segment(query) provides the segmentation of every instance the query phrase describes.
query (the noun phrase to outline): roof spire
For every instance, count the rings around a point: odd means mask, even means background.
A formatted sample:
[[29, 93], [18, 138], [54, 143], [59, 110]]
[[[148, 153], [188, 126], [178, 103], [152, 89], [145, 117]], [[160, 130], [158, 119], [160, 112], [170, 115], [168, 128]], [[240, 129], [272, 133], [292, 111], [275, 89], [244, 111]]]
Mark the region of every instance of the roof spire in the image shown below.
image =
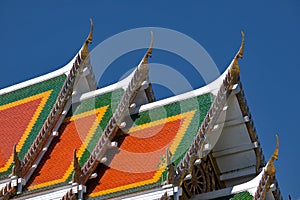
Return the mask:
[[235, 84], [237, 79], [239, 76], [240, 72], [240, 68], [238, 64], [238, 59], [243, 57], [244, 47], [244, 33], [243, 31], [241, 32], [242, 38], [241, 45], [238, 52], [237, 53], [234, 58], [232, 66], [230, 68], [229, 72], [231, 76], [233, 81], [232, 80], [232, 84]]
[[236, 55], [234, 59], [234, 61], [233, 65], [236, 67], [238, 67], [238, 60], [239, 58], [243, 58], [244, 48], [244, 40], [245, 42], [244, 37], [244, 33], [242, 30], [241, 33], [242, 39], [241, 44], [239, 50]]
[[91, 43], [92, 41], [94, 27], [94, 23], [91, 17], [90, 20], [91, 26], [89, 34], [86, 40], [86, 43]]
[[151, 35], [151, 41], [150, 46], [147, 52], [146, 53], [146, 58], [151, 57], [152, 56], [152, 52], [154, 40], [154, 35], [152, 31], [150, 31]]
[[279, 138], [277, 133], [276, 136], [276, 147], [274, 152], [272, 156], [269, 160], [266, 168], [266, 171], [268, 175], [273, 176], [275, 175], [276, 169], [274, 165], [274, 160], [278, 160], [279, 146]]
[[84, 60], [89, 56], [88, 44], [92, 42], [92, 41], [94, 26], [93, 20], [90, 18], [91, 27], [90, 30], [89, 34], [83, 45], [82, 50], [80, 53], [81, 59]]
[[151, 35], [151, 40], [150, 45], [141, 62], [141, 64], [148, 64], [148, 58], [152, 56], [152, 52], [154, 40], [154, 35], [152, 31], [150, 31]]

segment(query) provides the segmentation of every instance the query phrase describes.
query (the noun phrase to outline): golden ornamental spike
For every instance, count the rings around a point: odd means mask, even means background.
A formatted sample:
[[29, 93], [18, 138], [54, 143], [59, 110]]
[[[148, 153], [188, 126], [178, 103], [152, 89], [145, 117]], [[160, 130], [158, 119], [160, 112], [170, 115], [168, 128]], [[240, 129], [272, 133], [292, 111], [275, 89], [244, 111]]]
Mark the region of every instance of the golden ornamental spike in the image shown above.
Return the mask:
[[243, 57], [244, 49], [244, 33], [245, 32], [241, 31], [242, 40], [240, 48], [237, 55], [238, 58], [242, 58]]
[[87, 43], [91, 43], [92, 42], [93, 34], [94, 27], [94, 23], [91, 17], [90, 20], [91, 26], [89, 34], [86, 40]]
[[272, 156], [273, 160], [278, 160], [279, 146], [279, 137], [277, 133], [276, 136], [276, 147], [274, 152]]
[[90, 30], [89, 34], [83, 45], [82, 50], [80, 53], [81, 59], [84, 60], [89, 56], [88, 44], [92, 42], [93, 34], [94, 27], [94, 23], [92, 19], [90, 18], [91, 27]]
[[245, 41], [244, 37], [244, 33], [242, 30], [241, 33], [242, 39], [241, 44], [239, 50], [236, 55], [234, 59], [234, 63], [233, 64], [234, 66], [239, 67], [238, 63], [238, 59], [241, 58], [243, 58], [244, 48]]
[[152, 31], [150, 31], [151, 35], [151, 41], [150, 46], [146, 54], [146, 58], [151, 57], [152, 56], [152, 52], [154, 40], [154, 35]]
[[151, 35], [151, 42], [149, 47], [142, 61], [142, 64], [148, 64], [148, 58], [152, 56], [152, 53], [154, 41], [154, 35], [152, 31], [150, 31]]
[[276, 135], [276, 147], [273, 154], [269, 160], [267, 164], [266, 171], [267, 174], [272, 177], [275, 175], [276, 169], [274, 164], [274, 160], [278, 160], [279, 146], [279, 138], [277, 133]]
[[241, 45], [238, 52], [237, 53], [234, 58], [233, 64], [231, 68], [230, 69], [230, 73], [233, 78], [234, 81], [239, 75], [240, 73], [240, 68], [238, 64], [238, 59], [243, 57], [244, 49], [244, 45], [245, 41], [244, 37], [244, 33], [245, 32], [241, 31], [242, 41], [241, 40]]

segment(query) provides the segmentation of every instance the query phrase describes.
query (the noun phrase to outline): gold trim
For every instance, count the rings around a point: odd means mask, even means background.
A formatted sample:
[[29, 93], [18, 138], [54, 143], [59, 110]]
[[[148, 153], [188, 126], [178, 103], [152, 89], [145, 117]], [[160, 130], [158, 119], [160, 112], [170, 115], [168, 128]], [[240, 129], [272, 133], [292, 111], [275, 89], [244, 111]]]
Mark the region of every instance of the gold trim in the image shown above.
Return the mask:
[[278, 160], [279, 146], [279, 138], [277, 133], [276, 136], [276, 147], [274, 152], [272, 156], [269, 160], [266, 168], [266, 172], [269, 176], [273, 177], [275, 175], [276, 169], [274, 164], [274, 160]]
[[153, 45], [154, 43], [154, 35], [152, 31], [150, 32], [151, 34], [151, 40], [150, 45], [145, 55], [144, 56], [143, 61], [142, 59], [142, 64], [148, 64], [148, 58], [152, 56]]
[[239, 50], [234, 58], [232, 67], [231, 67], [229, 72], [232, 77], [234, 77], [233, 80], [234, 80], [239, 76], [240, 72], [240, 68], [238, 63], [238, 59], [243, 58], [244, 48], [244, 44], [245, 42], [244, 37], [244, 33], [242, 30], [241, 34], [242, 38], [241, 45], [239, 49]]
[[242, 30], [241, 32], [242, 39], [241, 44], [239, 50], [236, 55], [234, 59], [234, 66], [238, 66], [238, 60], [239, 58], [243, 58], [244, 48], [245, 41], [244, 37], [244, 33]]
[[91, 43], [92, 43], [93, 33], [94, 27], [94, 23], [92, 19], [90, 18], [91, 27], [90, 30], [89, 34], [83, 45], [82, 50], [80, 53], [81, 59], [84, 61], [89, 55], [88, 44]]

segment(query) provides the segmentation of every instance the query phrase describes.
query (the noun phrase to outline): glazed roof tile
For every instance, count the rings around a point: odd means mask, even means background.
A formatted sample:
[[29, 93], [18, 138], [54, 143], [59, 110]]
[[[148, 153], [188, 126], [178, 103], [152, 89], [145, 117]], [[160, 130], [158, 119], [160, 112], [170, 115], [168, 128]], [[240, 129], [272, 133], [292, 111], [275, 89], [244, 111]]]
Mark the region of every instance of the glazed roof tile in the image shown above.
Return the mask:
[[73, 152], [76, 147], [77, 151], [77, 156], [81, 164], [85, 162], [89, 156], [90, 152], [96, 143], [92, 141], [97, 141], [101, 133], [103, 128], [112, 115], [113, 110], [116, 106], [115, 105], [120, 100], [123, 90], [118, 88], [117, 90], [89, 99], [83, 101], [77, 105], [73, 105], [62, 124], [59, 130], [59, 136], [55, 137], [42, 160], [33, 175], [30, 181], [27, 193], [30, 193], [64, 185], [67, 185], [71, 179], [73, 172]]
[[99, 176], [95, 179], [91, 180], [87, 183], [88, 194], [88, 198], [106, 199], [159, 186], [162, 182], [166, 180], [166, 151], [169, 149], [173, 155], [171, 160], [177, 165], [189, 147], [214, 98], [211, 94], [205, 94], [203, 95], [156, 108], [149, 111], [145, 111], [131, 116], [133, 126], [126, 130], [119, 131], [120, 134], [115, 139], [118, 143], [118, 148], [110, 150], [106, 154], [108, 160], [97, 168], [96, 172]]
[[16, 148], [19, 153], [20, 160], [23, 158], [44, 123], [54, 104], [66, 77], [63, 73], [62, 75], [52, 78], [48, 80], [9, 92], [1, 95], [0, 98], [0, 141], [1, 145], [0, 152], [0, 179], [7, 178], [11, 171], [13, 159], [13, 147], [16, 143]]

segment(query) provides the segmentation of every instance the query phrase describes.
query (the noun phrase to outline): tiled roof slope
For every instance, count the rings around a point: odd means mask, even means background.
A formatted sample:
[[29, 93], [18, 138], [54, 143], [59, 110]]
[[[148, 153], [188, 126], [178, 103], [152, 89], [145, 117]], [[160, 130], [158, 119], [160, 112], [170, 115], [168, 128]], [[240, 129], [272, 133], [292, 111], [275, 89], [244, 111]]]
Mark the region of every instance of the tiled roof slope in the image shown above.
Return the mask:
[[91, 199], [105, 199], [115, 197], [121, 195], [144, 190], [160, 186], [162, 182], [166, 181], [166, 152], [168, 148], [173, 155], [172, 162], [177, 165], [189, 147], [198, 129], [211, 105], [214, 96], [209, 93], [203, 95], [156, 108], [151, 110], [132, 115], [128, 118], [132, 120], [133, 126], [119, 130], [119, 133], [113, 140], [118, 142], [118, 149], [112, 149], [106, 153], [108, 160], [104, 163], [99, 165], [96, 170], [97, 178], [90, 180], [87, 184], [87, 194], [86, 198]]
[[[15, 146], [12, 156], [10, 156], [8, 163], [13, 159], [14, 165], [12, 172], [12, 179], [3, 181], [7, 184], [0, 189], [0, 198], [7, 199], [22, 192], [23, 187], [27, 182], [33, 172], [47, 149], [47, 145], [51, 144], [52, 139], [50, 136], [55, 129], [59, 124], [60, 119], [64, 118], [63, 109], [68, 106], [69, 99], [72, 95], [74, 84], [78, 82], [78, 76], [84, 67], [88, 67], [89, 63], [87, 58], [89, 54], [87, 45], [92, 41], [93, 23], [91, 19], [91, 29], [89, 35], [81, 49], [74, 59], [64, 67], [58, 70], [40, 77], [0, 90], [0, 94], [4, 97], [4, 103], [8, 98], [7, 96], [23, 89], [27, 91], [23, 97], [22, 93], [15, 95], [24, 100], [8, 100], [7, 104], [3, 106], [3, 109], [11, 109], [11, 111], [6, 111], [0, 115], [6, 118], [6, 123], [15, 123], [18, 127], [18, 129], [11, 125], [2, 127], [2, 130], [16, 132], [9, 134], [16, 136], [10, 140], [6, 138], [9, 142], [5, 142], [5, 145], [11, 146], [13, 142], [19, 142]], [[28, 147], [22, 152], [21, 148], [27, 139], [29, 142], [24, 146]], [[43, 113], [41, 121], [38, 124], [39, 111]], [[53, 80], [61, 76], [60, 82], [48, 81]], [[32, 128], [35, 131], [33, 137], [29, 134]], [[51, 104], [46, 105], [47, 99], [51, 99]], [[18, 105], [24, 107], [21, 109], [14, 108]], [[44, 113], [42, 111], [44, 105], [47, 109]], [[53, 91], [55, 91], [52, 97], [49, 97]], [[24, 113], [24, 120], [20, 119]], [[5, 164], [6, 169], [10, 164]], [[18, 113], [19, 109], [23, 114]], [[10, 98], [14, 99], [13, 94]], [[7, 159], [2, 152], [4, 158]], [[35, 86], [38, 88], [33, 88]]]
[[7, 93], [0, 96], [0, 142], [1, 146], [0, 151], [0, 179], [7, 178], [11, 171], [13, 164], [13, 147], [16, 143], [16, 149], [19, 153], [20, 159], [23, 159], [33, 141], [44, 123], [54, 104], [67, 75], [63, 74], [54, 78]]
[[59, 130], [59, 135], [55, 137], [45, 156], [44, 156], [37, 169], [31, 178], [28, 184], [29, 185], [28, 190], [25, 194], [49, 189], [55, 187], [66, 185], [71, 181], [73, 170], [73, 153], [74, 149], [77, 149], [77, 156], [81, 165], [85, 163], [95, 145], [95, 143], [99, 138], [108, 121], [111, 117], [113, 112], [123, 93], [123, 89], [117, 89], [116, 91], [110, 92], [82, 101], [77, 105], [70, 109]]

